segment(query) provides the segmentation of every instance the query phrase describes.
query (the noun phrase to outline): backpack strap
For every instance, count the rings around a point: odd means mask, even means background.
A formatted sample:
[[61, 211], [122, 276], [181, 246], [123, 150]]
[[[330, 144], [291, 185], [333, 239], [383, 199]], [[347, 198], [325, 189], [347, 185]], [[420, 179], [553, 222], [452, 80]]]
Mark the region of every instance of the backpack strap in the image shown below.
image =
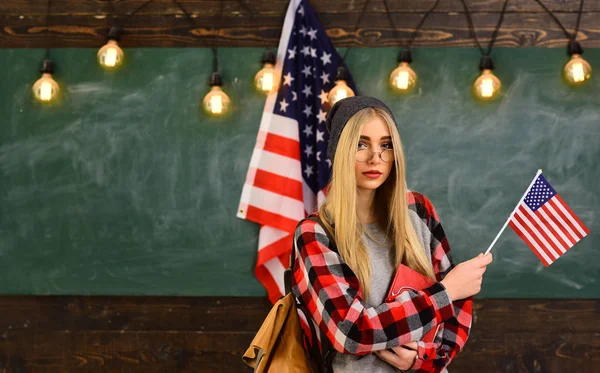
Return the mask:
[[[331, 372], [332, 363], [335, 350], [326, 335], [318, 328], [319, 337], [321, 344], [321, 351], [319, 351], [317, 340], [317, 332], [312, 321], [308, 319], [308, 323], [311, 330], [312, 338], [311, 349], [310, 353], [317, 362], [320, 372], [323, 373]], [[284, 273], [284, 284], [286, 294], [290, 293], [293, 273], [293, 266], [296, 256], [296, 245], [294, 240], [290, 257], [290, 264]], [[311, 220], [317, 223], [322, 227], [326, 234], [330, 244], [330, 248], [337, 253], [339, 252], [334, 239], [324, 225], [319, 216], [314, 215], [306, 218], [299, 222], [300, 225], [305, 220]]]

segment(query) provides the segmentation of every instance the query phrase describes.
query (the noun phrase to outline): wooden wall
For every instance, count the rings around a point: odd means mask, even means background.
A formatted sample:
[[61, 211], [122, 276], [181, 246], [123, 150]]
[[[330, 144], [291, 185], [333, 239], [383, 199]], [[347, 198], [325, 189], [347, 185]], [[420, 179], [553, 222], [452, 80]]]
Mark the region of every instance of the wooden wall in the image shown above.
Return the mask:
[[[4, 296], [0, 300], [0, 373], [105, 372], [248, 372], [241, 361], [241, 356], [270, 307], [266, 298], [158, 297]], [[125, 30], [121, 43], [124, 47], [211, 47], [218, 32], [218, 47], [276, 47], [288, 0], [224, 1], [222, 18], [219, 0], [180, 0], [181, 5], [194, 17], [188, 20], [172, 0], [156, 0], [132, 17], [127, 16], [146, 0], [54, 0], [46, 18], [47, 1], [3, 0], [0, 4], [0, 48], [29, 48], [98, 47], [104, 44], [109, 25], [122, 24]], [[600, 371], [600, 300], [488, 299], [476, 301], [473, 333], [466, 349], [452, 365], [451, 372], [522, 373], [570, 372], [589, 373]], [[396, 28], [390, 26], [381, 0], [371, 0], [360, 25], [355, 27], [365, 0], [312, 0], [312, 4], [334, 45], [363, 47], [401, 46], [410, 35], [425, 12], [436, 0], [388, 0]], [[507, 47], [566, 47], [567, 40], [561, 30], [534, 0], [511, 0], [496, 45]], [[427, 21], [413, 46], [419, 47], [474, 47], [460, 0], [444, 0]], [[498, 19], [503, 0], [468, 0], [481, 44], [487, 43]], [[577, 38], [585, 48], [600, 48], [600, 0], [587, 0]], [[544, 0], [571, 33], [576, 22], [579, 0]]]
[[[109, 25], [122, 24], [127, 34], [120, 43], [126, 47], [179, 47], [183, 46], [212, 47], [215, 34], [219, 33], [218, 45], [225, 47], [246, 47], [277, 46], [284, 15], [288, 5], [288, 0], [223, 0], [223, 18], [220, 17], [221, 0], [180, 0], [180, 4], [195, 18], [189, 20], [172, 0], [155, 0], [133, 16], [127, 16], [148, 0], [55, 0], [51, 2], [50, 15], [46, 21], [47, 2], [43, 0], [2, 0], [0, 4], [0, 48], [97, 47], [104, 43]], [[371, 0], [357, 29], [356, 26], [366, 0], [311, 0], [312, 4], [334, 45], [366, 47], [387, 46], [400, 46], [409, 38], [424, 13], [434, 4], [436, 0], [387, 0], [395, 27], [391, 26], [385, 12], [383, 0]], [[512, 47], [565, 47], [567, 39], [562, 31], [534, 0], [511, 0], [496, 45]], [[426, 21], [414, 47], [472, 47], [476, 45], [470, 36], [461, 0], [444, 0]], [[504, 0], [466, 0], [472, 12], [476, 32], [482, 43], [487, 43], [497, 23]], [[584, 47], [600, 47], [600, 0], [587, 0], [585, 4], [578, 37]], [[580, 0], [543, 0], [571, 33], [575, 28]]]
[[[171, 372], [218, 373], [251, 372], [241, 361], [241, 357], [270, 307], [266, 298], [248, 297], [215, 298], [211, 297], [90, 297], [59, 296], [3, 296], [0, 302], [0, 373], [73, 372], [97, 373], [120, 372], [166, 373]], [[600, 364], [600, 323], [597, 318], [600, 311], [600, 300], [548, 300], [484, 299], [475, 302], [473, 331], [466, 348], [451, 365], [451, 372], [520, 373], [598, 372]]]

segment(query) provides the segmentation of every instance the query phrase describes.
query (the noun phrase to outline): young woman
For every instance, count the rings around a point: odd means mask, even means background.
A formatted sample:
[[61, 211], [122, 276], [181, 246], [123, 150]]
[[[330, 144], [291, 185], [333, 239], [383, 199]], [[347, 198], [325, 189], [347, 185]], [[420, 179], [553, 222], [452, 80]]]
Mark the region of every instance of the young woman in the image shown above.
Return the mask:
[[[308, 340], [308, 344], [331, 345], [335, 351], [330, 365], [333, 372], [361, 372], [378, 373], [403, 371], [420, 372], [446, 372], [446, 367], [466, 343], [471, 325], [472, 296], [479, 292], [486, 267], [492, 260], [491, 255], [482, 255], [455, 266], [452, 261], [448, 242], [433, 206], [424, 195], [406, 189], [404, 157], [400, 138], [393, 115], [387, 106], [375, 98], [358, 96], [341, 100], [332, 107], [326, 120], [329, 133], [328, 156], [333, 161], [331, 182], [326, 200], [315, 215], [320, 217], [322, 224], [311, 220], [301, 220], [295, 232], [296, 259], [293, 269], [292, 292], [299, 303], [299, 315], [306, 335], [311, 336], [309, 322], [320, 332], [319, 341]], [[395, 273], [403, 264], [430, 279], [430, 286], [419, 289], [405, 289], [398, 294], [388, 294]], [[432, 341], [421, 341], [430, 330], [437, 330]], [[327, 231], [334, 238], [334, 242], [329, 241]], [[326, 337], [329, 343], [320, 343]]]

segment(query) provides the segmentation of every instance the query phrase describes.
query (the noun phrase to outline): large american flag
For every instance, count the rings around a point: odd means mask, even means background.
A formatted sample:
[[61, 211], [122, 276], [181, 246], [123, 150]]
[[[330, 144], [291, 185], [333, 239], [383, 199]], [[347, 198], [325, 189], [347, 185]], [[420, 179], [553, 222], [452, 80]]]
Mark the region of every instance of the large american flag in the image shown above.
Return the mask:
[[[325, 125], [326, 115], [330, 106], [326, 94], [334, 85], [336, 72], [341, 60], [307, 0], [292, 0], [288, 7], [277, 54], [276, 70], [280, 73], [281, 83], [278, 91], [270, 94], [267, 98], [256, 143], [250, 163], [239, 206], [237, 216], [260, 224], [258, 255], [255, 274], [267, 290], [270, 300], [275, 303], [284, 293], [283, 273], [289, 264], [293, 233], [298, 222], [315, 209], [325, 198], [324, 190], [330, 178], [331, 162], [326, 155], [328, 135]], [[356, 93], [356, 88], [350, 76], [346, 82]]]
[[528, 191], [515, 210], [509, 221], [510, 226], [526, 243], [543, 264], [547, 267], [589, 233], [588, 229], [573, 212], [542, 175], [539, 173], [532, 183]]

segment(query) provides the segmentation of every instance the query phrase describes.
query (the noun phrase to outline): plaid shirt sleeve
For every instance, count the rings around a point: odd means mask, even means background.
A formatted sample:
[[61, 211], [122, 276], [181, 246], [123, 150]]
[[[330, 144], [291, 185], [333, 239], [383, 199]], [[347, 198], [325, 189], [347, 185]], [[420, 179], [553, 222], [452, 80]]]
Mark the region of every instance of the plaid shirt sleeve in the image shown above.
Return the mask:
[[[424, 373], [434, 373], [443, 371], [451, 361], [465, 345], [469, 335], [472, 321], [472, 297], [465, 299], [453, 301], [454, 317], [446, 320], [441, 324], [436, 336], [435, 342], [431, 343], [418, 342], [418, 353], [419, 357], [412, 368], [411, 372]], [[434, 207], [426, 197], [418, 193], [412, 192], [409, 198], [409, 208], [415, 211], [427, 226], [432, 235], [429, 243], [434, 271], [438, 282], [442, 280], [445, 276], [455, 265], [452, 260], [449, 244]]]
[[324, 229], [321, 225], [311, 220], [304, 220], [298, 225], [294, 237], [297, 249], [297, 259], [294, 264], [292, 292], [300, 301], [308, 313], [331, 342], [333, 348], [339, 352], [360, 355], [368, 354], [375, 351], [393, 347], [419, 339], [429, 330], [446, 321], [454, 318], [455, 309], [444, 287], [439, 282], [421, 291], [404, 292], [396, 300], [384, 303], [376, 307], [367, 307], [364, 302], [361, 287], [357, 277], [336, 251], [332, 250]]

